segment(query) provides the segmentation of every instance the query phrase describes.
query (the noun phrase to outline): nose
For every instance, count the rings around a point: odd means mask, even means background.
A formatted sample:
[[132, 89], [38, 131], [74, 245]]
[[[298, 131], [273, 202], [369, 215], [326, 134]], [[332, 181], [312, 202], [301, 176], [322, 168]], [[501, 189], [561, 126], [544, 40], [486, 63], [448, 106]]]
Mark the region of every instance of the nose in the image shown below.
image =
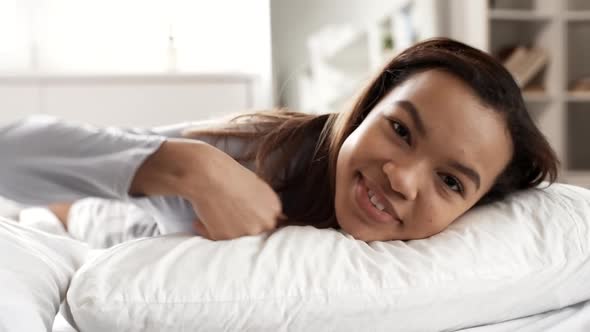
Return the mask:
[[390, 188], [404, 199], [409, 200], [415, 200], [417, 196], [418, 192], [420, 176], [420, 171], [418, 166], [413, 164], [402, 165], [393, 163], [392, 161], [388, 161], [383, 165], [382, 169], [386, 176], [389, 182]]

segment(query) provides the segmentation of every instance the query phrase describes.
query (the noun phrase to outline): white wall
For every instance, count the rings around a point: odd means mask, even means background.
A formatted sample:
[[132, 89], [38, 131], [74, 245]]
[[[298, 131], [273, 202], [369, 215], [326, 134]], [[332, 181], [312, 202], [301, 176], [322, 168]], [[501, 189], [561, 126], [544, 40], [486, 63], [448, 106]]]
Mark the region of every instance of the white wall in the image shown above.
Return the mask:
[[[390, 10], [396, 7], [396, 3], [403, 0], [286, 0], [271, 0], [271, 15], [272, 37], [276, 94], [275, 100], [295, 110], [298, 108], [297, 83], [294, 73], [306, 66], [306, 42], [310, 35], [319, 30], [322, 26], [330, 24], [351, 24], [361, 26], [372, 20], [381, 18]], [[418, 0], [419, 4], [430, 18], [424, 22], [423, 28], [429, 35], [444, 28], [444, 21], [436, 19], [440, 16], [436, 12], [445, 13], [444, 7], [447, 0]], [[435, 12], [427, 13], [430, 9]]]

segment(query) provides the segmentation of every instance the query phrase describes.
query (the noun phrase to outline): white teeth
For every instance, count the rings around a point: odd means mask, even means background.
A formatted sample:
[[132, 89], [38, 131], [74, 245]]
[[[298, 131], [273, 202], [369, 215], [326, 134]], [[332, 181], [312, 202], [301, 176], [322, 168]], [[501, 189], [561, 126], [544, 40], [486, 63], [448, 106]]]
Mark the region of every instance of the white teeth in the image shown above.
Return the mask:
[[379, 203], [378, 199], [377, 198], [374, 194], [373, 192], [369, 191], [368, 192], [369, 199], [374, 206], [381, 211], [383, 211], [385, 208], [385, 206]]
[[370, 196], [370, 200], [374, 205], [375, 203], [375, 205], [379, 203], [379, 202], [376, 196]]

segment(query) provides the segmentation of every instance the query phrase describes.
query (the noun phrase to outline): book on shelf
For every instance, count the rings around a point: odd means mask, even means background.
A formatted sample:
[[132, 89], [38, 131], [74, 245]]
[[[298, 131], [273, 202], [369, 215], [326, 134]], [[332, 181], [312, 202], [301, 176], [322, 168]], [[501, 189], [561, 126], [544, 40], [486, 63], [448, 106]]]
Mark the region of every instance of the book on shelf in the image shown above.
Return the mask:
[[523, 88], [538, 74], [543, 70], [548, 63], [549, 59], [549, 55], [544, 49], [536, 47], [530, 48], [522, 46], [517, 46], [512, 52], [505, 61], [504, 65], [508, 71], [512, 74], [519, 87]]
[[590, 98], [590, 76], [585, 76], [587, 77], [582, 77], [573, 82], [569, 90], [569, 94], [572, 96], [576, 96]]

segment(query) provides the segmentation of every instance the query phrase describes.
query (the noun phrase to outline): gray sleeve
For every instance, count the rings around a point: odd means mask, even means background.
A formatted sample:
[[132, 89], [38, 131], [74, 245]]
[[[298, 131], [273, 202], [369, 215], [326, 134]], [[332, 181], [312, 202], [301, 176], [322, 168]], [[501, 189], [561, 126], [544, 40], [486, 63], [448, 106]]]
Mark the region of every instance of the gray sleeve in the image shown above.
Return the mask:
[[[159, 233], [166, 234], [178, 232], [195, 232], [192, 228], [192, 222], [197, 218], [197, 214], [190, 203], [182, 198], [177, 196], [153, 196], [135, 199], [134, 203], [152, 216], [158, 225]], [[235, 159], [251, 147], [252, 142], [246, 139], [235, 137], [218, 138], [202, 135], [192, 138], [211, 145], [223, 151]], [[190, 122], [150, 129], [150, 132], [156, 134], [168, 137], [182, 137], [186, 129], [203, 129], [215, 124], [215, 122], [207, 121], [202, 121], [198, 122]], [[242, 162], [242, 165], [254, 171], [254, 162]], [[247, 130], [247, 126], [243, 129]]]
[[[146, 158], [157, 150], [167, 137], [181, 137], [185, 129], [207, 126], [208, 122], [190, 122], [169, 126], [146, 129], [99, 128], [81, 124], [65, 122], [49, 116], [35, 116], [0, 128], [0, 153], [2, 160], [0, 167], [0, 195], [25, 204], [45, 205], [55, 202], [76, 200], [87, 197], [96, 197], [123, 200], [127, 200], [130, 183], [137, 169]], [[143, 209], [155, 219], [162, 234], [183, 231], [191, 231], [191, 224], [196, 218], [195, 211], [189, 202], [177, 196], [153, 196], [133, 199], [134, 203]], [[235, 158], [249, 148], [252, 142], [239, 138], [230, 138], [218, 139], [203, 136], [196, 138], [220, 149]], [[242, 164], [253, 171], [254, 163], [247, 162]]]
[[49, 116], [33, 116], [23, 120], [0, 127], [0, 155], [2, 159], [0, 166], [0, 195], [22, 203], [42, 205], [60, 201], [71, 201], [89, 196], [118, 199], [127, 199], [130, 183], [137, 169], [146, 158], [157, 150], [166, 138], [158, 135], [145, 135], [114, 128], [99, 128], [87, 125], [65, 122]]

